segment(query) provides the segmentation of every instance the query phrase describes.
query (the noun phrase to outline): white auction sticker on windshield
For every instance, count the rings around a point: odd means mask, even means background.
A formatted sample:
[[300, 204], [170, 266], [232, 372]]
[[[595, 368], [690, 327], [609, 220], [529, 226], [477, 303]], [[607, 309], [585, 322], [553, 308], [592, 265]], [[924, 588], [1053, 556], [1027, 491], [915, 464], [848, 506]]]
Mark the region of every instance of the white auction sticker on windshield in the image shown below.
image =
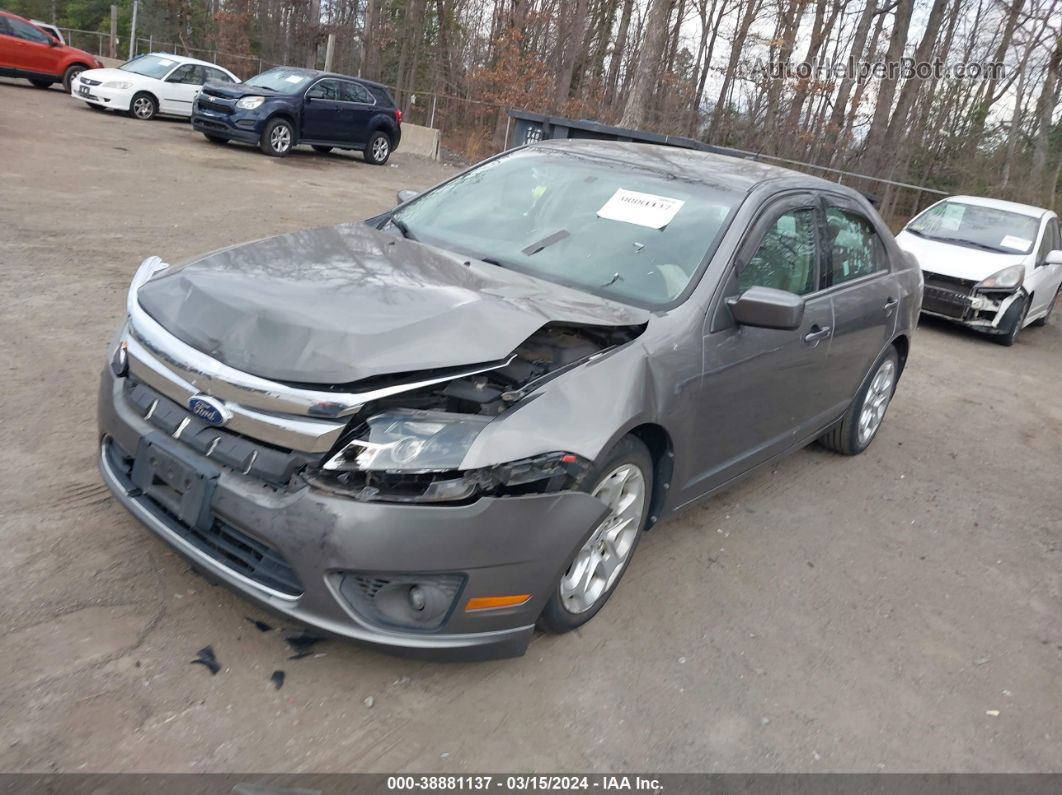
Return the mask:
[[297, 84], [302, 82], [306, 79], [304, 76], [296, 75], [289, 75], [285, 80], [290, 83]]
[[1005, 235], [1000, 243], [1001, 246], [1012, 249], [1025, 252], [1031, 245], [1033, 241], [1012, 235]]
[[670, 223], [685, 202], [677, 199], [622, 189], [617, 189], [613, 195], [597, 212], [597, 217], [634, 224], [650, 228], [661, 229]]
[[174, 61], [167, 59], [160, 59], [159, 64], [160, 65], [165, 66], [169, 66], [175, 63]]

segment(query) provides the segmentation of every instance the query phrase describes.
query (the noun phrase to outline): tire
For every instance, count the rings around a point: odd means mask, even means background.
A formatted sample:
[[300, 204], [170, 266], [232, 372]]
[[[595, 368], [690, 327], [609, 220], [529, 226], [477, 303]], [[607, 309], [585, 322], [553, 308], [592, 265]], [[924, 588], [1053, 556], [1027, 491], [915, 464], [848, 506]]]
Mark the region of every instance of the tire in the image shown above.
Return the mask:
[[204, 136], [209, 142], [221, 145], [229, 143], [229, 139], [224, 137], [204, 133]]
[[1054, 310], [1056, 304], [1062, 292], [1062, 286], [1060, 286], [1055, 295], [1054, 299], [1049, 303], [1046, 314], [1042, 317], [1030, 323], [1030, 326], [1042, 327], [1047, 324]]
[[333, 147], [331, 146], [313, 145], [312, 148], [319, 153], [326, 154], [332, 151]]
[[[596, 615], [613, 593], [633, 557], [647, 522], [653, 485], [653, 462], [648, 450], [640, 440], [626, 435], [587, 477], [588, 492], [606, 497], [611, 494], [615, 504], [622, 504], [632, 497], [636, 500], [627, 506], [625, 523], [617, 520], [623, 515], [612, 512], [581, 541], [554, 587], [553, 592], [539, 619], [539, 625], [546, 631], [557, 634], [570, 631], [586, 623]], [[580, 569], [590, 576], [580, 578]]]
[[293, 127], [287, 120], [280, 118], [274, 118], [267, 123], [260, 137], [259, 147], [264, 154], [275, 157], [283, 157], [289, 154], [295, 143], [295, 139]]
[[1029, 307], [1029, 295], [1024, 295], [1019, 300], [1014, 302], [1007, 310], [1000, 324], [1007, 331], [993, 336], [994, 341], [1005, 347], [1013, 346], [1020, 335]]
[[859, 454], [869, 447], [879, 429], [895, 390], [899, 374], [899, 357], [895, 347], [891, 346], [876, 361], [864, 383], [841, 421], [817, 440], [823, 447], [840, 454], [850, 456]]
[[389, 158], [391, 151], [391, 143], [390, 138], [384, 131], [378, 130], [372, 133], [366, 144], [365, 150], [363, 152], [363, 157], [369, 164], [381, 166], [385, 164]]
[[53, 81], [32, 79], [30, 81], [33, 86], [40, 89], [49, 89]]
[[86, 70], [86, 66], [79, 64], [74, 64], [67, 68], [63, 76], [62, 82], [66, 93], [70, 93], [72, 81], [82, 72]]
[[134, 95], [130, 103], [129, 115], [136, 119], [145, 121], [153, 119], [158, 114], [158, 102], [154, 96], [146, 92], [141, 92]]

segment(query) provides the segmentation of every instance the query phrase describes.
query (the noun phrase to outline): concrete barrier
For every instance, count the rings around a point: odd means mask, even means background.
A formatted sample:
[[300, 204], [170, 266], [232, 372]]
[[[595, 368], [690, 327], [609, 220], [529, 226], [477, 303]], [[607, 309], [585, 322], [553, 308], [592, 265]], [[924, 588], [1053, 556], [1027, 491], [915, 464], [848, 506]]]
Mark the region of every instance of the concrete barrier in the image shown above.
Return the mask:
[[406, 154], [412, 154], [426, 157], [436, 160], [440, 158], [440, 130], [409, 123], [402, 123], [402, 136], [399, 151]]

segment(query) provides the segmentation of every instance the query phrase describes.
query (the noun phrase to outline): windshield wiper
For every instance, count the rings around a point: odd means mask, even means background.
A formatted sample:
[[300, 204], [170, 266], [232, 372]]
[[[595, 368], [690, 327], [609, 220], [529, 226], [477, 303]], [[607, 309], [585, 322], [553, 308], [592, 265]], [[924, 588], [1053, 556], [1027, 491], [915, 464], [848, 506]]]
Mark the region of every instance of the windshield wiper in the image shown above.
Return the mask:
[[411, 233], [407, 224], [403, 221], [395, 216], [391, 216], [388, 221], [400, 231], [404, 238], [415, 241], [416, 239]]
[[1010, 253], [1003, 249], [974, 241], [953, 237], [943, 237], [935, 236], [930, 239], [979, 249], [999, 253]]
[[527, 256], [532, 256], [540, 252], [546, 248], [571, 236], [567, 229], [560, 229], [522, 249], [521, 253]]

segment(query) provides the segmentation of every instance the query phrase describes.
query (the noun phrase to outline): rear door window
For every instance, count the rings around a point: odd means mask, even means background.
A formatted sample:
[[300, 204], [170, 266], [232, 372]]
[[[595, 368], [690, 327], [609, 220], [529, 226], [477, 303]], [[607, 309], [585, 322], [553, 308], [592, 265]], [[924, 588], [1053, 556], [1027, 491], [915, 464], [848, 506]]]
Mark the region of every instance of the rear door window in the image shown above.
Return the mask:
[[346, 101], [367, 104], [374, 104], [374, 100], [372, 96], [364, 86], [351, 82], [345, 81], [341, 83], [341, 100]]
[[825, 269], [823, 286], [827, 287], [860, 278], [881, 271], [888, 271], [888, 256], [884, 243], [869, 220], [860, 214], [853, 211], [831, 206], [826, 209], [826, 231], [829, 256], [829, 267]]

